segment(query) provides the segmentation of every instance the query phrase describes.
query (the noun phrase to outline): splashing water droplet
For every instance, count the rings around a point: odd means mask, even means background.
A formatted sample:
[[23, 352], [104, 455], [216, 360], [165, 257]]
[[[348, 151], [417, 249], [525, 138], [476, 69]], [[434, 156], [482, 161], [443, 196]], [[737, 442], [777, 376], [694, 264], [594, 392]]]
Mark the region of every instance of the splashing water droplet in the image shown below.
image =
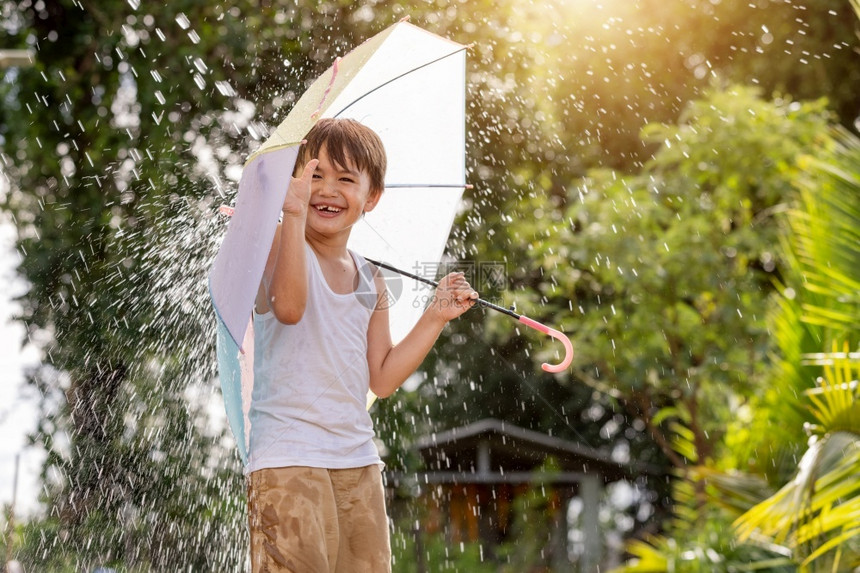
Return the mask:
[[216, 81], [215, 86], [221, 94], [227, 97], [235, 97], [237, 94], [233, 88], [228, 82], [224, 81]]
[[175, 21], [176, 21], [179, 26], [184, 30], [188, 29], [190, 26], [190, 21], [187, 16], [183, 13], [179, 13], [176, 17]]

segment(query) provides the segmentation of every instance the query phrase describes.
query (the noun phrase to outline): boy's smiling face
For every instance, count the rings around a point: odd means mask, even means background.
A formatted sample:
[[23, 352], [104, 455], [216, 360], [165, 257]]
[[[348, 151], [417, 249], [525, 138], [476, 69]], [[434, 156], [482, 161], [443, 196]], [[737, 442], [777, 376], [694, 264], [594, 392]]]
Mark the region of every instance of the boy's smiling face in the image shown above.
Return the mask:
[[360, 170], [349, 160], [346, 165], [338, 165], [330, 157], [324, 144], [320, 149], [318, 156], [319, 163], [313, 175], [307, 221], [308, 231], [329, 236], [344, 233], [348, 234], [351, 228], [365, 212], [373, 210], [380, 195], [371, 192], [369, 175], [364, 171]]

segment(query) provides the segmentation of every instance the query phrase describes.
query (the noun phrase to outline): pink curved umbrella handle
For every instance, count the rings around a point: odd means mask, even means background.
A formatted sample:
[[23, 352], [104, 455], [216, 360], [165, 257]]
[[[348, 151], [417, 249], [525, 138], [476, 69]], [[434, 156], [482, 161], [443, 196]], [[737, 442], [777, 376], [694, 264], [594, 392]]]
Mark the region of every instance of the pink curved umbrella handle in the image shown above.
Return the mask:
[[527, 317], [522, 315], [517, 319], [522, 323], [545, 334], [547, 334], [561, 341], [565, 349], [565, 356], [561, 363], [554, 365], [546, 363], [542, 363], [542, 369], [547, 372], [556, 373], [561, 372], [567, 369], [571, 363], [574, 355], [572, 344], [568, 337], [560, 331], [550, 328], [545, 325]]

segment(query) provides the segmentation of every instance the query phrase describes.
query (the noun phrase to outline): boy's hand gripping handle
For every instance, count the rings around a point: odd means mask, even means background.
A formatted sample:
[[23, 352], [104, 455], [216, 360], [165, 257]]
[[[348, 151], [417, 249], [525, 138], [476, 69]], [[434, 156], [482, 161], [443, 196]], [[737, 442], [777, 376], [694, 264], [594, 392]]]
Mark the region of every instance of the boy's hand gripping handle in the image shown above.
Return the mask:
[[565, 356], [561, 363], [554, 365], [546, 363], [542, 363], [542, 369], [547, 372], [556, 373], [561, 372], [567, 369], [571, 363], [574, 355], [572, 344], [568, 337], [561, 332], [557, 330], [550, 328], [545, 325], [527, 317], [520, 315], [518, 321], [545, 334], [547, 334], [561, 341], [565, 349]]

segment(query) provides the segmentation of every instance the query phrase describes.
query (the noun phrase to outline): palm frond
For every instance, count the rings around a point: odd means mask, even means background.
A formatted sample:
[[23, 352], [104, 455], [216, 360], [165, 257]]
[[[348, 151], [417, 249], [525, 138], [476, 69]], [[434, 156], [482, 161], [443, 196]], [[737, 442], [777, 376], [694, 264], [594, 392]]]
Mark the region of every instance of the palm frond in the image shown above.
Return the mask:
[[819, 424], [809, 426], [813, 434], [808, 450], [802, 458], [795, 478], [771, 497], [752, 508], [734, 522], [740, 541], [753, 540], [761, 536], [790, 547], [805, 564], [822, 559], [831, 562], [843, 558], [857, 559], [860, 539], [860, 405], [857, 380], [860, 367], [844, 353], [832, 354], [817, 387], [806, 391], [811, 403], [810, 411]]
[[856, 332], [856, 326], [860, 321], [860, 199], [860, 140], [848, 131], [839, 128], [835, 134], [838, 144], [832, 157], [822, 158], [804, 157], [804, 169], [811, 175], [801, 182], [799, 206], [789, 213], [789, 224], [792, 232], [789, 247], [793, 264], [798, 267], [806, 294], [803, 308], [805, 321], [837, 330], [835, 336], [844, 338], [846, 332]]
[[706, 485], [709, 501], [723, 508], [736, 518], [767, 498], [773, 495], [774, 491], [760, 475], [741, 472], [726, 472], [703, 466], [699, 466], [690, 471], [691, 479], [703, 481]]
[[661, 537], [652, 537], [648, 541], [634, 540], [628, 543], [626, 548], [632, 557], [631, 561], [622, 567], [615, 569], [612, 573], [664, 573], [668, 571], [669, 555], [673, 552], [671, 546], [672, 540]]
[[828, 433], [845, 432], [860, 436], [860, 405], [857, 380], [854, 376], [854, 364], [846, 344], [842, 353], [837, 353], [834, 344], [834, 352], [829, 355], [831, 359], [820, 362], [824, 368], [824, 377], [818, 379], [816, 387], [804, 392], [813, 405], [810, 410], [815, 419], [819, 422], [819, 428]]

